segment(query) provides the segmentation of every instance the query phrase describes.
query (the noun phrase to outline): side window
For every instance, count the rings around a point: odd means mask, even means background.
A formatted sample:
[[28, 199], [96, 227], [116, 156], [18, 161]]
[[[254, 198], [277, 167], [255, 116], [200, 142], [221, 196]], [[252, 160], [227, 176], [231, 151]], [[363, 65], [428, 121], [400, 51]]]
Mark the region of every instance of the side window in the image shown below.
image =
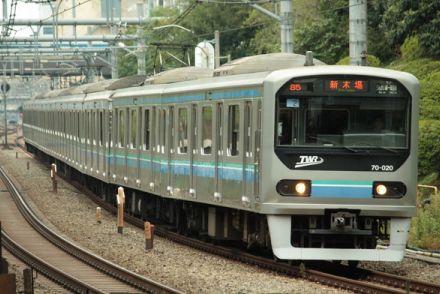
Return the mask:
[[125, 148], [124, 143], [125, 145], [125, 110], [119, 110], [118, 125], [118, 147], [123, 148]]
[[76, 126], [77, 136], [77, 140], [79, 143], [81, 139], [80, 138], [80, 131], [81, 127], [80, 124], [80, 113], [78, 110], [76, 113]]
[[163, 108], [163, 110], [160, 110], [160, 121], [161, 119], [160, 127], [161, 125], [160, 131], [160, 135], [159, 133], [160, 139], [160, 144], [163, 152], [165, 144], [166, 134], [166, 112]]
[[137, 137], [138, 123], [138, 110], [136, 109], [132, 110], [131, 111], [131, 120], [130, 139], [130, 148], [132, 149], [136, 149], [137, 147], [136, 141]]
[[212, 108], [211, 106], [207, 106], [202, 108], [202, 145], [201, 143], [202, 149], [202, 153], [203, 155], [207, 155], [211, 154], [212, 150]]
[[186, 154], [188, 149], [188, 110], [185, 108], [180, 108], [178, 111], [178, 153], [181, 154]]
[[246, 156], [249, 156], [250, 151], [251, 153], [252, 147], [251, 134], [252, 134], [251, 130], [252, 126], [252, 106], [251, 102], [246, 102], [245, 107], [245, 138], [246, 136], [245, 143], [245, 148]]
[[239, 105], [230, 105], [228, 108], [228, 155], [231, 156], [238, 156], [239, 154], [239, 142], [240, 132], [239, 134], [240, 128], [240, 120]]
[[95, 111], [91, 111], [91, 140], [93, 145], [96, 145], [96, 113]]
[[89, 142], [89, 128], [90, 124], [89, 119], [89, 114], [88, 112], [84, 112], [85, 122], [85, 136], [84, 134], [85, 143], [88, 144]]
[[104, 126], [103, 121], [104, 118], [103, 111], [100, 111], [99, 114], [99, 126], [98, 124], [99, 132], [99, 146], [103, 146], [103, 136], [104, 132], [103, 127]]
[[144, 138], [143, 149], [146, 150], [150, 150], [150, 134], [151, 132], [150, 127], [151, 129], [150, 120], [150, 111], [149, 109], [145, 109], [144, 112]]
[[167, 130], [168, 134], [168, 149], [171, 150], [174, 148], [174, 135], [175, 128], [174, 123], [174, 107], [170, 107], [169, 110], [169, 114]]

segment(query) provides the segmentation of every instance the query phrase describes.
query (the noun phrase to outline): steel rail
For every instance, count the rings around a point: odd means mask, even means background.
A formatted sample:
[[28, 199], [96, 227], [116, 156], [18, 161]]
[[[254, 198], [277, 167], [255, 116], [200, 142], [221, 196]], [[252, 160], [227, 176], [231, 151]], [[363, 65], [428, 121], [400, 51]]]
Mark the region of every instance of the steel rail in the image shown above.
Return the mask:
[[21, 213], [31, 226], [47, 239], [51, 241], [55, 245], [68, 253], [89, 265], [103, 272], [112, 277], [124, 282], [129, 285], [148, 293], [183, 293], [179, 291], [127, 270], [120, 266], [106, 260], [77, 246], [69, 241], [58, 235], [41, 222], [28, 205], [12, 181], [8, 176], [2, 167], [0, 167], [0, 178], [4, 183]]
[[6, 233], [2, 231], [2, 245], [12, 254], [21, 260], [32, 268], [69, 290], [73, 291], [75, 293], [105, 293], [98, 289], [79, 280], [72, 277], [57, 269], [35, 255], [25, 249], [17, 243], [12, 240]]

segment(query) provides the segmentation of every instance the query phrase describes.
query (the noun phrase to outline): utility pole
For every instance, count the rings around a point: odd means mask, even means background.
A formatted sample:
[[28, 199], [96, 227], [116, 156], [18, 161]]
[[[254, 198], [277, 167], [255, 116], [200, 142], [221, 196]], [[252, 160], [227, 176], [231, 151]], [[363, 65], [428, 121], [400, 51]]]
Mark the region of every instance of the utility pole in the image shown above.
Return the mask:
[[[118, 65], [117, 56], [117, 50], [115, 44], [111, 50], [111, 75], [112, 79], [116, 79], [120, 76], [118, 76], [117, 63]], [[109, 10], [111, 10], [111, 33], [116, 36], [118, 29], [114, 21], [115, 15], [115, 10], [114, 8]], [[107, 7], [108, 9], [110, 5], [110, 1], [106, 0], [107, 2]]]
[[350, 65], [362, 65], [362, 56], [365, 56], [367, 52], [367, 0], [349, 0], [349, 37]]
[[[146, 73], [146, 65], [145, 60], [146, 56], [145, 51], [145, 40], [143, 37], [143, 30], [141, 25], [138, 25], [136, 33], [137, 37], [137, 49], [136, 54], [138, 67], [138, 71], [137, 74], [140, 75], [145, 75]], [[140, 24], [144, 18], [144, 3], [140, 2], [141, 3], [137, 3], [137, 8], [139, 20]]]
[[8, 149], [9, 148], [7, 140], [7, 106], [6, 95], [10, 88], [10, 86], [6, 81], [6, 69], [7, 63], [4, 63], [3, 66], [3, 80], [1, 86], [0, 84], [0, 89], [2, 93], [4, 104], [4, 149]]
[[217, 30], [215, 30], [215, 36], [214, 59], [214, 68], [216, 68], [220, 67], [220, 38], [219, 31]]
[[293, 53], [293, 21], [292, 4], [292, 0], [280, 0], [280, 9], [281, 23], [280, 21], [281, 29], [281, 51], [284, 53]]
[[5, 29], [6, 31], [6, 24], [8, 16], [7, 13], [7, 0], [2, 0], [3, 17], [2, 24], [3, 22], [3, 26], [2, 31], [4, 35], [6, 33]]
[[292, 0], [280, 0], [280, 16], [279, 16], [272, 12], [256, 4], [251, 4], [249, 0], [241, 0], [245, 3], [256, 9], [261, 12], [267, 16], [276, 20], [280, 23], [281, 39], [281, 52], [286, 53], [293, 53], [293, 21], [292, 4]]

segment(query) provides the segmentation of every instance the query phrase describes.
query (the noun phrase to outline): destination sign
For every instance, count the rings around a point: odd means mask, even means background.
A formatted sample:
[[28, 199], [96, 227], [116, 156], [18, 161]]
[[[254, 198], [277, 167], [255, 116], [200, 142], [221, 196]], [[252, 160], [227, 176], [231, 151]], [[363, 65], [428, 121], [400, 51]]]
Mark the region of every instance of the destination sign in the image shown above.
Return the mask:
[[336, 80], [325, 80], [325, 88], [324, 86], [325, 91], [330, 92], [353, 92], [351, 93], [358, 92], [368, 92], [368, 81], [364, 80], [338, 80], [334, 79]]

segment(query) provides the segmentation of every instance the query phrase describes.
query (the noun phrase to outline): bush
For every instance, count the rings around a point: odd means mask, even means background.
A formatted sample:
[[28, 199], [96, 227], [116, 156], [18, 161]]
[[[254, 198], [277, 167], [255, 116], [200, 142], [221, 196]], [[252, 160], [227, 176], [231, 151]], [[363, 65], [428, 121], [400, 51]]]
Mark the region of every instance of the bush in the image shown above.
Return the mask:
[[437, 197], [431, 197], [431, 204], [426, 206], [424, 209], [418, 209], [417, 216], [412, 221], [409, 240], [412, 245], [428, 249], [436, 249], [440, 248], [440, 200], [437, 195]]
[[421, 120], [419, 124], [419, 175], [423, 176], [440, 170], [440, 144], [437, 143], [440, 142], [440, 120]]
[[[367, 55], [367, 65], [369, 66], [376, 67], [380, 67], [381, 65], [381, 61], [376, 56], [372, 55]], [[350, 65], [350, 56], [347, 56], [340, 60], [335, 64], [339, 65]]]
[[400, 48], [401, 52], [401, 60], [410, 61], [424, 57], [423, 56], [423, 51], [420, 47], [418, 38], [416, 36], [412, 36], [412, 37], [407, 38], [404, 43]]
[[421, 110], [420, 114], [422, 119], [431, 119], [440, 120], [440, 95], [439, 97], [440, 89], [440, 71], [430, 73], [425, 79], [421, 80]]

